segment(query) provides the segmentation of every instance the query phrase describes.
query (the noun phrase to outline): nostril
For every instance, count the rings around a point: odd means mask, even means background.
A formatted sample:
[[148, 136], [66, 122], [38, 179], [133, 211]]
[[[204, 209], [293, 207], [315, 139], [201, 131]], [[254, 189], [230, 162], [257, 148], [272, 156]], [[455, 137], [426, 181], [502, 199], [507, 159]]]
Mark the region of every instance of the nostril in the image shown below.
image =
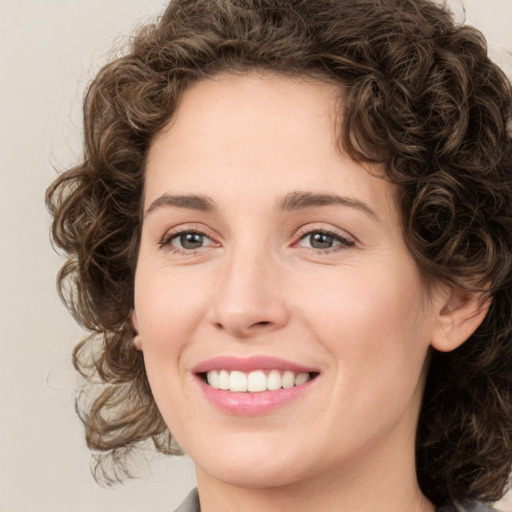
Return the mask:
[[251, 327], [258, 326], [265, 326], [270, 324], [272, 322], [266, 321], [260, 321], [262, 322], [257, 322], [252, 325]]

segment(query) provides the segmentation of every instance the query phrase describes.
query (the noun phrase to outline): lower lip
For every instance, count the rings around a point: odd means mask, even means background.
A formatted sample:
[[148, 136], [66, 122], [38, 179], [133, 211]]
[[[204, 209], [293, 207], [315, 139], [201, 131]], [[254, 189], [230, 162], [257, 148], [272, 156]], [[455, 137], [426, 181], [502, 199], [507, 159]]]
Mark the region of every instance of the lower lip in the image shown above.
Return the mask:
[[318, 376], [303, 384], [287, 389], [282, 389], [274, 391], [255, 392], [233, 392], [215, 389], [206, 384], [200, 377], [197, 377], [202, 391], [207, 400], [217, 408], [224, 412], [232, 415], [245, 416], [256, 416], [270, 413], [284, 406], [297, 399], [310, 389], [314, 381], [318, 380]]

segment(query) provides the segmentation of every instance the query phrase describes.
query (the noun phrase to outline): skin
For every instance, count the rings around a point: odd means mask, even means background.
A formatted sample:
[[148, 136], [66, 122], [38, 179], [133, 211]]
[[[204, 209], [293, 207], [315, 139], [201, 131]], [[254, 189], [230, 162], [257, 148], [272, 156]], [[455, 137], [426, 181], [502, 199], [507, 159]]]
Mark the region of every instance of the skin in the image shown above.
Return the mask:
[[[464, 295], [439, 285], [432, 295], [426, 292], [417, 267], [402, 239], [392, 184], [373, 176], [383, 170], [359, 164], [337, 149], [334, 118], [336, 89], [326, 84], [270, 74], [224, 75], [199, 83], [187, 92], [170, 123], [152, 143], [147, 162], [142, 235], [135, 279], [135, 309], [136, 347], [143, 351], [148, 377], [159, 409], [177, 441], [196, 464], [202, 511], [258, 510], [397, 511], [434, 510], [417, 486], [414, 462], [414, 439], [424, 382], [426, 357], [430, 346], [449, 351], [469, 336], [485, 314]], [[255, 416], [234, 415], [221, 411], [206, 399], [192, 370], [202, 361], [219, 356], [272, 356], [317, 369], [319, 373], [301, 397], [269, 413]], [[345, 203], [282, 209], [279, 202], [295, 192], [344, 196]], [[209, 197], [210, 210], [206, 212], [190, 201], [172, 205], [165, 195]], [[201, 232], [196, 250], [183, 247], [181, 233]], [[330, 232], [324, 250], [316, 247], [311, 233]]]

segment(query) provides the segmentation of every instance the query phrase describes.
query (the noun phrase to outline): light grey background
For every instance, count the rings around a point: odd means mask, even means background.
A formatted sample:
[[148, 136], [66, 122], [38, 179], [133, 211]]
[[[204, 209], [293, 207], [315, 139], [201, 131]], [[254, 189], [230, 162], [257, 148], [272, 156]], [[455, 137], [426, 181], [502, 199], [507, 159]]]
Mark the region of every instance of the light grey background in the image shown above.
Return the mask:
[[[89, 474], [89, 455], [84, 443], [82, 428], [73, 410], [74, 373], [69, 362], [71, 348], [82, 335], [56, 297], [54, 279], [61, 260], [51, 249], [48, 240], [49, 219], [43, 204], [44, 190], [55, 177], [54, 167], [61, 170], [72, 165], [80, 156], [81, 100], [85, 86], [106, 58], [113, 44], [129, 34], [137, 24], [162, 12], [167, 0], [0, 0], [0, 330], [1, 336], [0, 369], [0, 512], [170, 512], [195, 484], [193, 466], [189, 460], [157, 457], [149, 469], [141, 469], [142, 478], [112, 489], [100, 489]], [[512, 57], [504, 50], [512, 48], [512, 0], [466, 0], [467, 18], [487, 35], [494, 58], [512, 75]], [[451, 2], [457, 14], [462, 12], [462, 2], [455, 0]], [[502, 504], [502, 510], [512, 510], [512, 497]]]

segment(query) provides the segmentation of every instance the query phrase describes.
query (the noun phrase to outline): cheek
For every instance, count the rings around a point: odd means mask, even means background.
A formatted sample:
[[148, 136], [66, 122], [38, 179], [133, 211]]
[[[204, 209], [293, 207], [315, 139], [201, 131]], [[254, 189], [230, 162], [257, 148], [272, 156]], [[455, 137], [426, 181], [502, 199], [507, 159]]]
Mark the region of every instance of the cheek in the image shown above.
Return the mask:
[[[423, 300], [422, 284], [415, 269], [402, 266], [400, 275], [396, 272], [362, 272], [352, 269], [338, 279], [310, 280], [320, 292], [316, 294], [303, 292], [298, 295], [297, 308], [301, 310], [300, 317], [307, 323], [307, 327], [331, 354], [340, 368], [339, 374], [356, 386], [364, 378], [378, 386], [385, 385], [412, 388], [419, 377], [429, 345], [429, 314]], [[305, 281], [303, 290], [311, 289]]]
[[148, 379], [157, 405], [167, 425], [172, 425], [173, 434], [180, 436], [181, 425], [193, 422], [192, 407], [183, 407], [183, 403], [187, 401], [188, 388], [186, 380], [190, 378], [183, 363], [184, 355], [188, 349], [194, 331], [204, 313], [203, 295], [195, 284], [180, 278], [179, 274], [159, 271], [158, 276], [146, 270], [154, 268], [141, 266], [136, 276], [135, 299], [135, 307]]
[[143, 345], [148, 357], [157, 352], [159, 356], [172, 355], [181, 350], [189, 339], [187, 335], [192, 331], [204, 315], [206, 299], [204, 280], [199, 277], [192, 279], [188, 276], [184, 276], [174, 270], [172, 273], [164, 271], [159, 273], [158, 277], [148, 272], [143, 268], [137, 273], [135, 292], [135, 308]]
[[422, 288], [418, 276], [413, 272], [397, 275], [390, 272], [372, 273], [354, 268], [319, 277], [318, 275], [302, 276], [298, 293], [295, 294], [297, 305], [301, 310], [301, 314], [306, 317], [321, 330], [331, 334], [337, 333], [352, 339], [360, 338], [366, 333], [372, 333], [371, 339], [375, 340], [379, 336], [400, 339], [414, 331], [427, 319], [422, 297]]

